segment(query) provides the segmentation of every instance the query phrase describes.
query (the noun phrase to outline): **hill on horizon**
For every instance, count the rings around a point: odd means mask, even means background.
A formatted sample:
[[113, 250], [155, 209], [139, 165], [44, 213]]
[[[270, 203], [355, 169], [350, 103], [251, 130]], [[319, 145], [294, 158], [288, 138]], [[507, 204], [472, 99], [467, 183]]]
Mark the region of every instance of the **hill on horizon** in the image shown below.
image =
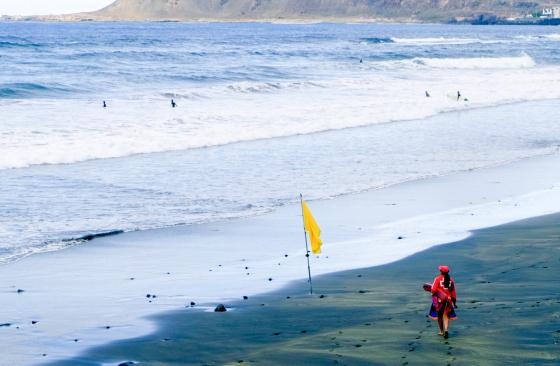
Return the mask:
[[445, 21], [475, 17], [483, 14], [506, 18], [523, 16], [540, 9], [548, 4], [540, 0], [532, 1], [499, 0], [336, 0], [116, 0], [114, 3], [96, 12], [81, 14], [95, 20], [255, 20], [292, 19], [296, 20], [315, 19], [360, 19], [383, 20], [433, 21]]

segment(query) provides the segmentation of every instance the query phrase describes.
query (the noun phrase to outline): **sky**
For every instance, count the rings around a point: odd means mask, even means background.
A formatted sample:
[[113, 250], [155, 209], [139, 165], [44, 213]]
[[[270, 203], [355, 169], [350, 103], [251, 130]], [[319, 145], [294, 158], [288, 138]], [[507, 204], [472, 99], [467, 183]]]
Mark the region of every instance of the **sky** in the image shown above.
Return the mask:
[[113, 0], [0, 0], [0, 15], [38, 15], [61, 14], [97, 10], [115, 1]]

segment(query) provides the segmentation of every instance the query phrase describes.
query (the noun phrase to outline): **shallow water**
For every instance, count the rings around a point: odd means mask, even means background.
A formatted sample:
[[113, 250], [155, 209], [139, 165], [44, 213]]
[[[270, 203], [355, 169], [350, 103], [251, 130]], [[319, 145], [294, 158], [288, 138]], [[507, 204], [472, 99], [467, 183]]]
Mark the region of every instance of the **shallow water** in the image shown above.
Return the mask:
[[[427, 25], [317, 25], [133, 23], [0, 23], [0, 56], [4, 66], [0, 71], [0, 189], [0, 261], [6, 262], [35, 252], [58, 249], [73, 243], [64, 240], [104, 231], [145, 229], [249, 215], [266, 211], [295, 200], [300, 191], [310, 199], [331, 197], [430, 176], [471, 169], [554, 152], [560, 143], [560, 131], [553, 116], [560, 103], [554, 100], [514, 105], [498, 109], [481, 109], [464, 121], [459, 114], [446, 115], [441, 112], [532, 100], [560, 98], [560, 34], [552, 27], [483, 27]], [[458, 102], [455, 97], [458, 88], [469, 102]], [[170, 108], [171, 97], [178, 103], [178, 108]], [[109, 108], [100, 107], [105, 99]]]

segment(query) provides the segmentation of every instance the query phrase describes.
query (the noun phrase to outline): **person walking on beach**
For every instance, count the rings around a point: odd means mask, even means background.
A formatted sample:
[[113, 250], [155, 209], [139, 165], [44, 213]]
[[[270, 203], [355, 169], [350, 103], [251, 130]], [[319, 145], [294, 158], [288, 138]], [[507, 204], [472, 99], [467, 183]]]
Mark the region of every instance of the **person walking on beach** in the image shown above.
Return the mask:
[[456, 320], [457, 316], [454, 309], [457, 308], [456, 302], [457, 302], [456, 288], [454, 280], [450, 277], [449, 272], [450, 270], [448, 266], [442, 265], [439, 268], [440, 274], [435, 278], [431, 287], [432, 299], [432, 303], [429, 316], [434, 320], [438, 320], [439, 334], [448, 339], [449, 323], [450, 320]]

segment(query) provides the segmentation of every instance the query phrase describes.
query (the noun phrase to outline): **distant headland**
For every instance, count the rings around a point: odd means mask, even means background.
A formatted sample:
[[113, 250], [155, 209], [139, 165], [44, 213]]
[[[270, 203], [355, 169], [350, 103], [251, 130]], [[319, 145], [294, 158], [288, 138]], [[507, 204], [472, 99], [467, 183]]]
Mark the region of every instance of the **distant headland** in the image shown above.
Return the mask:
[[116, 0], [113, 4], [97, 11], [64, 15], [28, 16], [2, 16], [2, 20], [85, 21], [200, 21], [205, 22], [248, 21], [295, 22], [314, 22], [321, 21], [344, 22], [389, 22], [499, 24], [560, 24], [560, 5], [554, 5], [542, 0], [527, 1], [511, 0], [396, 0], [270, 0]]

